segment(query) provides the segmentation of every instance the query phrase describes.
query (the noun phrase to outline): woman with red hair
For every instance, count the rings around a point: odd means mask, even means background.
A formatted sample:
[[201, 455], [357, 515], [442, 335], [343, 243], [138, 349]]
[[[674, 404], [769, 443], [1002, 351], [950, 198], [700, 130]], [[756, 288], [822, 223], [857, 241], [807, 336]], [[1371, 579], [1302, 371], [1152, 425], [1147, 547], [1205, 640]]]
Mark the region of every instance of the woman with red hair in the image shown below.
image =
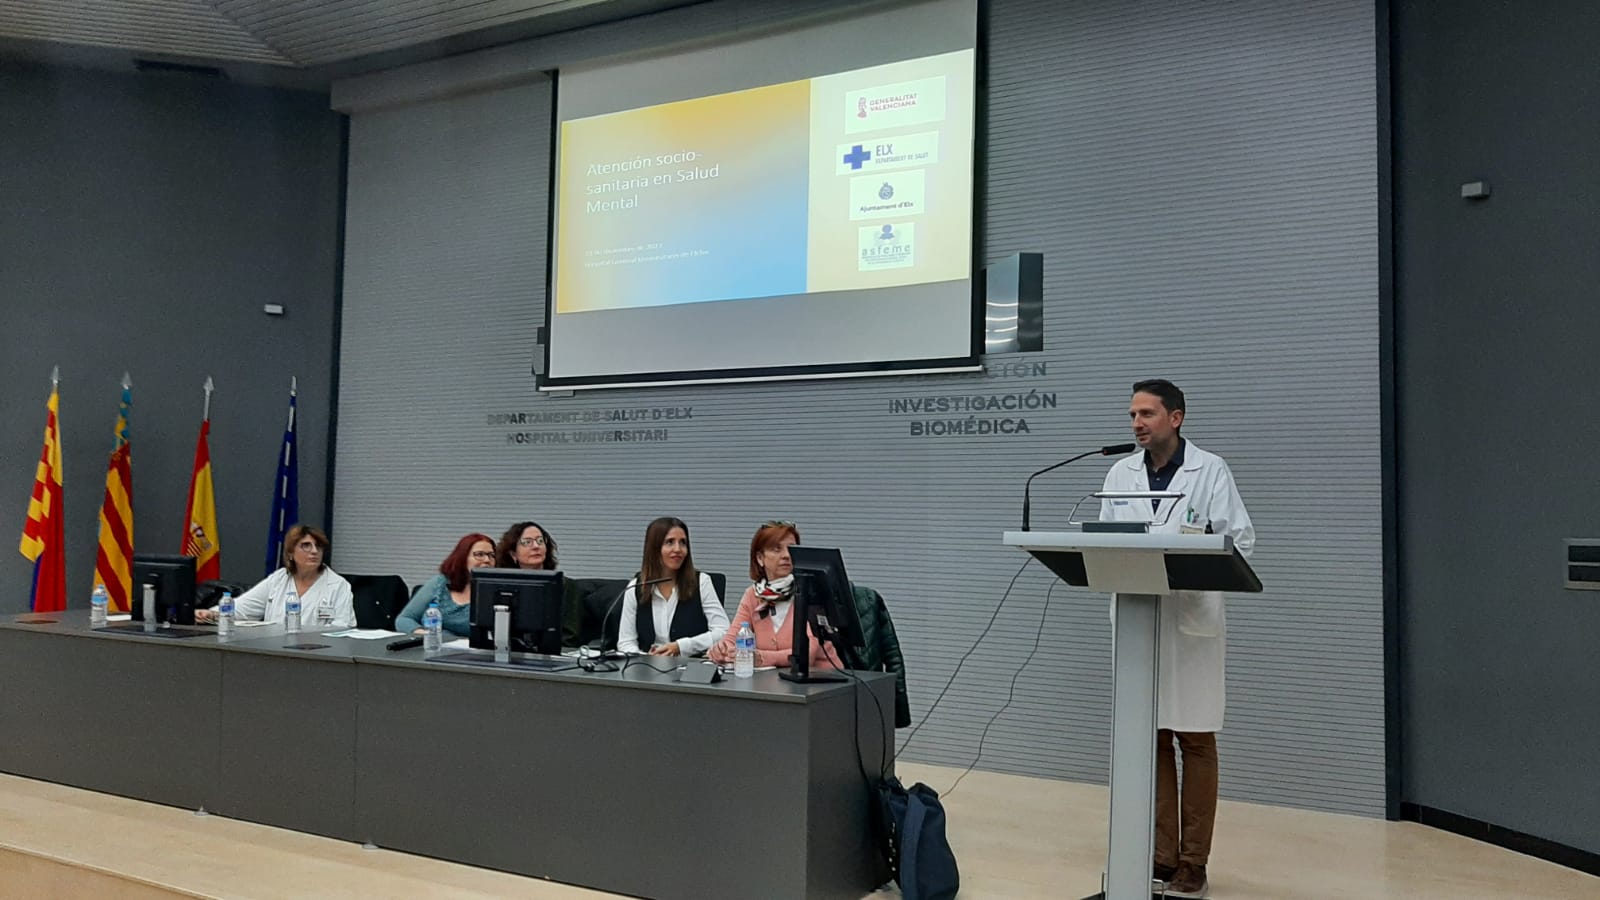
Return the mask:
[[410, 601], [396, 618], [395, 631], [422, 633], [421, 620], [430, 602], [438, 603], [443, 630], [464, 637], [470, 635], [470, 571], [476, 568], [493, 566], [497, 557], [494, 540], [481, 532], [464, 535], [439, 567], [439, 574], [420, 587]]
[[[797, 527], [792, 521], [768, 521], [758, 528], [751, 542], [749, 575], [754, 582], [744, 593], [737, 612], [723, 639], [708, 652], [708, 658], [720, 664], [731, 664], [734, 659], [736, 638], [742, 624], [749, 622], [756, 638], [756, 667], [786, 667], [792, 663], [794, 628], [798, 626], [790, 614], [793, 579], [793, 565], [788, 548], [801, 542]], [[810, 668], [837, 668], [832, 655], [825, 650], [824, 641], [812, 640], [810, 644]]]

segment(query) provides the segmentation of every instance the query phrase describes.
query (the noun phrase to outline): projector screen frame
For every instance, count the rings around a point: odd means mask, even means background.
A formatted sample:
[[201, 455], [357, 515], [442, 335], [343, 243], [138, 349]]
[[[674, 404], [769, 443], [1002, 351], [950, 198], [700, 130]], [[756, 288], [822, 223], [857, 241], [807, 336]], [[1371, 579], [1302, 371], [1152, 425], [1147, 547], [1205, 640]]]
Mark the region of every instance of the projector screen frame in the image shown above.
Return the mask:
[[[968, 282], [968, 354], [960, 356], [879, 361], [714, 369], [688, 369], [639, 373], [550, 377], [549, 370], [557, 300], [555, 280], [556, 265], [558, 160], [562, 119], [559, 100], [551, 104], [546, 212], [545, 307], [544, 325], [540, 330], [539, 364], [533, 370], [536, 391], [556, 393], [584, 390], [627, 389], [695, 385], [983, 372], [985, 328], [985, 286], [979, 261], [983, 258], [982, 208], [985, 192], [981, 177], [987, 156], [988, 84], [988, 3], [975, 0], [974, 14], [971, 182]], [[553, 97], [559, 98], [561, 69], [548, 70]], [[805, 27], [824, 17], [818, 16], [772, 29], [778, 31]], [[849, 19], [881, 6], [870, 3], [837, 18]], [[716, 45], [717, 38], [694, 44]]]

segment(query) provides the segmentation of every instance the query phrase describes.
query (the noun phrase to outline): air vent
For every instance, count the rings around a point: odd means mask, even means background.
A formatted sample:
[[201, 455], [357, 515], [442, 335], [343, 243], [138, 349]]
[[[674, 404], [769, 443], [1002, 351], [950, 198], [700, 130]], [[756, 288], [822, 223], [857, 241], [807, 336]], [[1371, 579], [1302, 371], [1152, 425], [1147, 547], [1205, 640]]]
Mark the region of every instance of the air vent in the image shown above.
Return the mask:
[[1564, 586], [1568, 589], [1581, 590], [1600, 590], [1600, 539], [1566, 539], [1566, 578]]
[[168, 73], [210, 78], [227, 78], [226, 73], [219, 67], [187, 64], [145, 59], [134, 59], [134, 65], [137, 71], [144, 72]]

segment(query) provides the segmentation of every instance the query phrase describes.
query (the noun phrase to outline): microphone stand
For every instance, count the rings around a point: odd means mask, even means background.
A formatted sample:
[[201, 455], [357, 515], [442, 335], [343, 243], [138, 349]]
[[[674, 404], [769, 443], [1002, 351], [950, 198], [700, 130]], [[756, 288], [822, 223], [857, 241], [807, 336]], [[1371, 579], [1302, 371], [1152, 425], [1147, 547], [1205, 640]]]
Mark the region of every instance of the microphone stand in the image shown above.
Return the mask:
[[1087, 457], [1096, 455], [1109, 456], [1133, 452], [1137, 445], [1130, 443], [1109, 445], [1093, 450], [1085, 452], [1037, 471], [1030, 475], [1025, 484], [1021, 531], [1030, 531], [1030, 517], [1031, 501], [1030, 494], [1032, 481], [1039, 476]]
[[673, 576], [663, 577], [625, 587], [616, 597], [609, 606], [606, 614], [602, 619], [601, 634], [597, 640], [596, 654], [588, 659], [590, 666], [582, 666], [586, 658], [579, 656], [580, 665], [588, 671], [617, 671], [614, 666], [608, 669], [601, 669], [592, 664], [598, 660], [614, 660], [622, 657], [614, 645], [610, 651], [605, 650], [606, 628], [613, 614], [618, 612], [623, 599], [630, 588], [641, 590], [648, 587], [674, 580]]

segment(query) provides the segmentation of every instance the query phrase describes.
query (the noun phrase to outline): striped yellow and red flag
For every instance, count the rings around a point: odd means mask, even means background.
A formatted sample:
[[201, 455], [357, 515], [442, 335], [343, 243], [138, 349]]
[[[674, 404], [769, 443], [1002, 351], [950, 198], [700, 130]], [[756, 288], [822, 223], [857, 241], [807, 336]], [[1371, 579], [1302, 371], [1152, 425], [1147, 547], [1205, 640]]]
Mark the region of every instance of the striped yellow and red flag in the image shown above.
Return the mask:
[[98, 545], [95, 570], [95, 581], [106, 588], [109, 609], [114, 612], [128, 612], [131, 608], [133, 541], [133, 515], [131, 507], [131, 450], [129, 430], [131, 407], [131, 380], [124, 374], [120, 405], [106, 477], [105, 491], [99, 517]]
[[43, 445], [19, 548], [22, 555], [35, 565], [30, 603], [30, 608], [37, 612], [64, 611], [66, 604], [64, 550], [62, 457], [58, 424], [59, 403], [58, 370], [52, 373], [52, 388], [47, 404], [47, 419]]
[[199, 437], [197, 442], [186, 510], [186, 522], [181, 553], [196, 558], [196, 579], [199, 583], [220, 578], [220, 551], [211, 463], [209, 451], [209, 407], [213, 384], [209, 377], [205, 383], [206, 404]]

